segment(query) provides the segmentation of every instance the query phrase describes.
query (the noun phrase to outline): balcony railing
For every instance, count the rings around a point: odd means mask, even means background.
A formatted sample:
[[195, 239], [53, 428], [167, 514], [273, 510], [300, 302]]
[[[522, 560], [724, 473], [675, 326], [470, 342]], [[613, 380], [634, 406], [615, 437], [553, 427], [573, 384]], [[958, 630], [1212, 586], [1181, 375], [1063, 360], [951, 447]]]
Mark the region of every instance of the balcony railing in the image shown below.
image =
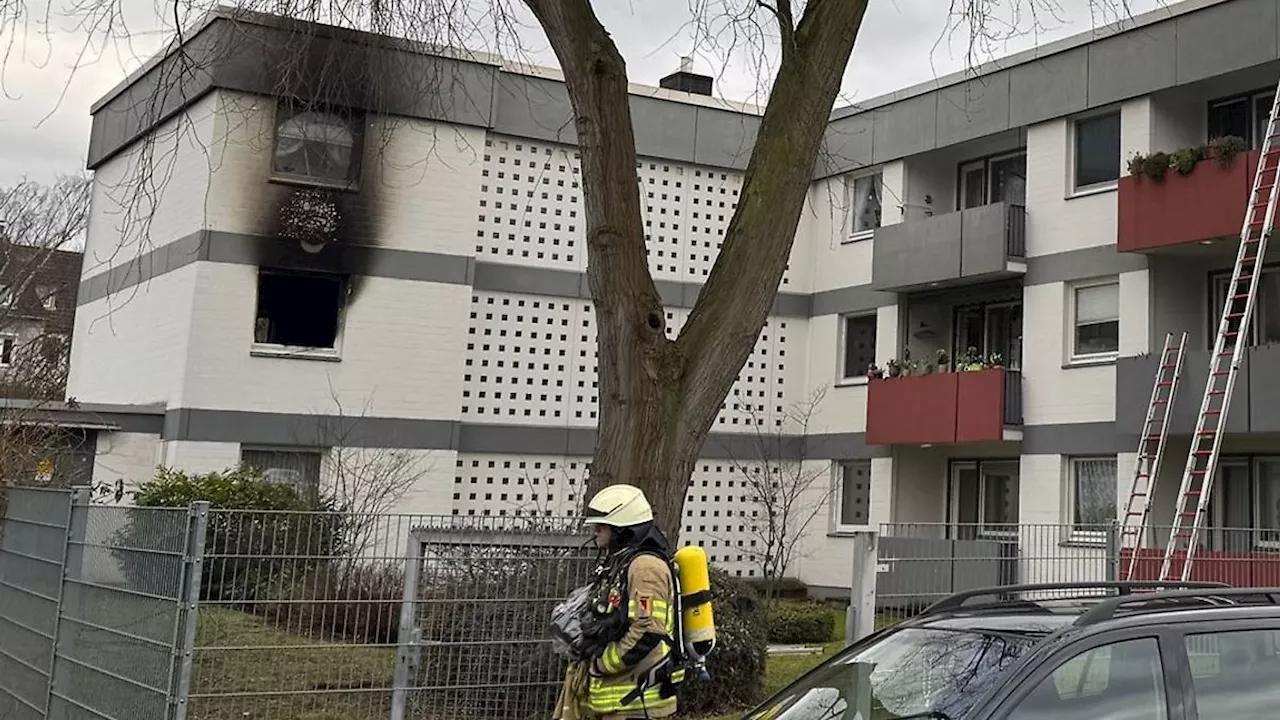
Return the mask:
[[871, 380], [868, 389], [866, 440], [868, 444], [887, 445], [917, 445], [996, 441], [1005, 439], [1005, 428], [1022, 424], [1022, 392], [1020, 372], [1000, 367], [979, 371], [938, 373]]
[[987, 205], [881, 227], [875, 231], [873, 252], [872, 285], [876, 290], [903, 291], [932, 287], [978, 283], [1025, 274], [1026, 222], [1024, 206], [1010, 203], [994, 203]]
[[1186, 176], [1171, 167], [1162, 178], [1126, 176], [1120, 180], [1118, 191], [1118, 219], [1117, 250], [1121, 252], [1142, 252], [1236, 236], [1240, 233], [1254, 174], [1258, 164], [1259, 152], [1252, 151], [1236, 155], [1226, 167], [1215, 158], [1201, 160]]

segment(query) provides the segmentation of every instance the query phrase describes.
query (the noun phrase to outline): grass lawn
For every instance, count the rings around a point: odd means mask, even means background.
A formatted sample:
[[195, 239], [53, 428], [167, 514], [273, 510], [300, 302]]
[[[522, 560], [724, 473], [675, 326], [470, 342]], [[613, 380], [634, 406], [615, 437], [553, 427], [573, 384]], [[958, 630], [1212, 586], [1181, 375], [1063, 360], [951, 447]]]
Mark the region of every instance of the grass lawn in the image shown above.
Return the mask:
[[254, 616], [234, 611], [205, 607], [200, 610], [188, 717], [194, 720], [385, 720], [389, 713], [389, 690], [392, 685], [396, 653], [395, 647], [343, 645], [317, 641], [276, 629]]

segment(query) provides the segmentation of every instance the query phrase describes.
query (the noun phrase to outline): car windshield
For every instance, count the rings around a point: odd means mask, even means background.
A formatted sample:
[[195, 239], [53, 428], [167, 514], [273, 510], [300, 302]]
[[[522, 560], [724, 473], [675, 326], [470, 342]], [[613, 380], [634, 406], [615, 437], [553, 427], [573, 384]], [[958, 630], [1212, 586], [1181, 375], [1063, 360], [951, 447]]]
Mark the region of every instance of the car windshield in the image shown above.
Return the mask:
[[888, 634], [873, 644], [852, 653], [840, 655], [791, 686], [744, 720], [888, 720], [905, 717], [960, 719], [996, 678], [1043, 636], [1001, 632], [931, 628], [908, 628]]

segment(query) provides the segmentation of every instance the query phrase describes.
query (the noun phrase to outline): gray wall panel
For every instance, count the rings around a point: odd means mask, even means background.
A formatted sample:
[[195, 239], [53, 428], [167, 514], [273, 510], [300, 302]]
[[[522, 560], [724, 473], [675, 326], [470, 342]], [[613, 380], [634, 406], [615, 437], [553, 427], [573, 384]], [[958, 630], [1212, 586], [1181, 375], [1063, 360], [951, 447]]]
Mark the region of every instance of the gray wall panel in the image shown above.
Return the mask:
[[1277, 4], [1275, 0], [1235, 0], [1196, 13], [1177, 18], [1177, 82], [1186, 83], [1277, 59]]
[[560, 143], [577, 144], [576, 128], [572, 120], [572, 109], [564, 84], [546, 79], [503, 74], [497, 79], [495, 91], [495, 109], [491, 128], [496, 133]]
[[961, 265], [961, 213], [956, 212], [937, 216], [924, 220], [885, 226], [876, 230], [873, 249], [872, 288], [879, 290], [903, 288], [948, 280], [960, 277]]
[[[1249, 375], [1247, 412], [1249, 417], [1249, 431], [1257, 433], [1280, 433], [1280, 383], [1274, 379], [1280, 376], [1280, 345], [1268, 345], [1251, 348], [1248, 360]], [[1244, 409], [1239, 404], [1240, 391], [1238, 382], [1229, 413], [1228, 424], [1232, 425], [1235, 418], [1242, 414]]]
[[937, 94], [936, 145], [944, 146], [991, 135], [1009, 129], [1010, 77], [1009, 72], [1000, 72], [941, 89]]
[[1087, 106], [1089, 74], [1088, 48], [1080, 48], [1049, 56], [1010, 69], [1010, 98], [1009, 121], [1012, 128], [1065, 116]]
[[936, 138], [938, 106], [936, 92], [924, 95], [915, 97], [872, 111], [874, 126], [873, 162], [882, 163], [936, 147]]
[[[1149, 401], [1159, 359], [1158, 354], [1119, 358], [1117, 362], [1116, 384], [1117, 432], [1136, 437], [1140, 433]], [[1186, 353], [1183, 364], [1182, 377], [1169, 421], [1169, 433], [1176, 435], [1190, 435], [1194, 430], [1209, 371], [1209, 351], [1192, 351]], [[1242, 362], [1226, 427], [1229, 433], [1244, 433], [1250, 431], [1251, 383], [1251, 351]]]
[[1024, 455], [1041, 454], [1081, 455], [1104, 454], [1131, 451], [1123, 449], [1132, 446], [1124, 438], [1117, 435], [1115, 422], [1089, 422], [1052, 425], [1024, 426], [1021, 450]]
[[1006, 222], [1010, 208], [1005, 202], [961, 210], [961, 254], [960, 277], [973, 277], [988, 274], [1005, 272], [1007, 264], [1006, 243]]
[[694, 139], [693, 163], [724, 168], [745, 169], [754, 147], [759, 126], [759, 118], [710, 108], [696, 107], [696, 133]]
[[819, 177], [843, 173], [871, 165], [873, 161], [872, 155], [874, 131], [874, 123], [872, 114], [861, 114], [831, 122], [827, 128], [822, 151], [815, 163], [815, 175]]
[[860, 285], [819, 292], [812, 296], [811, 314], [816, 316], [859, 312], [897, 304], [897, 294], [874, 290], [868, 285]]
[[1088, 79], [1088, 107], [1098, 107], [1176, 84], [1176, 56], [1179, 47], [1174, 22], [1149, 27], [1092, 44], [1088, 49], [1089, 68]]
[[634, 96], [631, 101], [632, 124], [638, 155], [658, 158], [693, 158], [698, 116], [689, 106], [669, 101]]
[[1098, 277], [1145, 269], [1149, 258], [1139, 253], [1118, 253], [1114, 244], [1110, 244], [1027, 258], [1026, 284], [1032, 285], [1045, 284]]

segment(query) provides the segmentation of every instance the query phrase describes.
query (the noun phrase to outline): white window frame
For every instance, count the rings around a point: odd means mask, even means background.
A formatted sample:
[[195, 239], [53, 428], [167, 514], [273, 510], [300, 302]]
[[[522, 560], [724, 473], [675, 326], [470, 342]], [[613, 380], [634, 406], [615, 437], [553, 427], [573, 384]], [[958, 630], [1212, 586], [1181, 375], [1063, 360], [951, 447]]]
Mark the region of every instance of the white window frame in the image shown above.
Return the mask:
[[327, 361], [336, 362], [341, 360], [348, 306], [344, 300], [338, 309], [336, 334], [332, 348], [317, 348], [298, 346], [291, 346], [256, 341], [256, 331], [258, 300], [262, 274], [293, 274], [287, 270], [274, 270], [270, 268], [259, 268], [254, 277], [254, 322], [250, 324], [250, 356]]
[[16, 335], [8, 333], [0, 333], [0, 368], [10, 367], [13, 363], [13, 355], [17, 352], [18, 338]]
[[[877, 346], [878, 351], [878, 340], [879, 324], [878, 310], [847, 313], [838, 316], [839, 327], [838, 332], [838, 352], [836, 373], [838, 386], [864, 385], [869, 381], [865, 371], [859, 375], [845, 375], [845, 368], [847, 364], [848, 346], [848, 320], [856, 318], [871, 318], [875, 323]], [[875, 362], [876, 353], [873, 351], [871, 362]]]
[[49, 285], [39, 285], [36, 289], [38, 299], [44, 309], [48, 311], [56, 311], [58, 308], [57, 298], [59, 293], [57, 287]]
[[[972, 207], [981, 207], [991, 204], [994, 191], [993, 185], [995, 177], [991, 170], [993, 165], [1002, 161], [1020, 157], [1027, 158], [1027, 152], [1025, 148], [1018, 149], [958, 164], [956, 207], [957, 211], [968, 209]], [[981, 202], [977, 205], [965, 207], [965, 192], [967, 188], [967, 174], [975, 170], [981, 170]]]
[[[1066, 308], [1066, 354], [1068, 364], [1077, 365], [1102, 364], [1113, 362], [1119, 354], [1120, 324], [1120, 284], [1118, 275], [1075, 283], [1067, 285]], [[1117, 350], [1098, 353], [1079, 353], [1076, 346], [1077, 332], [1078, 290], [1112, 285], [1116, 286], [1117, 300], [1116, 320], [1117, 324]]]
[[[874, 477], [874, 465], [871, 459], [850, 459], [833, 461], [831, 467], [830, 518], [829, 524], [832, 531], [837, 534], [865, 531], [873, 526], [871, 511], [872, 496], [874, 491], [873, 483]], [[845, 467], [857, 464], [864, 465], [867, 470], [868, 489], [867, 494], [867, 522], [863, 524], [848, 524], [843, 521], [843, 507], [845, 487], [844, 477]]]
[[1101, 455], [1097, 456], [1079, 456], [1067, 458], [1065, 478], [1065, 516], [1064, 521], [1070, 529], [1070, 538], [1071, 542], [1094, 544], [1106, 544], [1108, 533], [1104, 530], [1084, 530], [1079, 528], [1080, 520], [1076, 515], [1076, 500], [1078, 496], [1078, 487], [1079, 469], [1083, 464], [1091, 462], [1110, 462], [1116, 469], [1116, 500], [1117, 519], [1120, 511], [1119, 504], [1119, 485], [1120, 481], [1117, 455]]
[[1275, 463], [1280, 463], [1280, 456], [1268, 455], [1262, 455], [1251, 458], [1250, 481], [1252, 493], [1251, 503], [1253, 534], [1253, 544], [1255, 548], [1280, 549], [1280, 540], [1264, 540], [1264, 532], [1271, 532], [1280, 534], [1280, 527], [1269, 530], [1261, 527], [1261, 520], [1264, 515], [1262, 504], [1261, 479], [1261, 465], [1266, 462]]
[[6, 284], [0, 284], [0, 308], [11, 308], [14, 304], [14, 299], [13, 286]]
[[[885, 205], [884, 198], [884, 186], [882, 169], [877, 169], [857, 172], [845, 176], [843, 188], [845, 208], [842, 224], [842, 243], [850, 243], [872, 238], [876, 229], [883, 226]], [[878, 186], [881, 208], [881, 216], [880, 225], [875, 228], [855, 231], [855, 210], [857, 206], [855, 190], [858, 182], [869, 178]]]
[[[1119, 177], [1124, 174], [1123, 160], [1123, 117], [1121, 108], [1115, 106], [1072, 118], [1070, 122], [1068, 153], [1068, 171], [1069, 191], [1068, 196], [1085, 195], [1113, 190], [1118, 187]], [[1116, 179], [1084, 185], [1079, 184], [1078, 179], [1079, 144], [1078, 133], [1080, 124], [1108, 117], [1113, 115], [1118, 116], [1120, 123], [1120, 151], [1117, 155], [1118, 174]]]

